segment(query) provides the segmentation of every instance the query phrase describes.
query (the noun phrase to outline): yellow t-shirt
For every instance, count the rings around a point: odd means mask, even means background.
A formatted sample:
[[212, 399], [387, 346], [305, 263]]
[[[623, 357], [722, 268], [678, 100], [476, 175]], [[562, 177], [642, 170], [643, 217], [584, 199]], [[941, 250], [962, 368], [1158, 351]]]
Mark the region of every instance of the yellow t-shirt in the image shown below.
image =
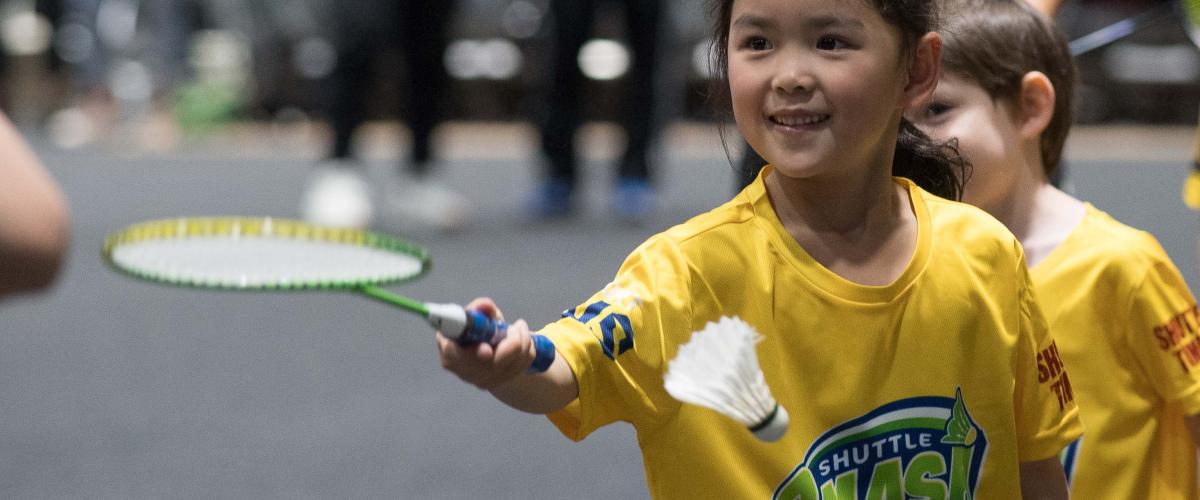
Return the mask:
[[[918, 244], [905, 272], [890, 286], [863, 286], [844, 279], [815, 262], [782, 227], [764, 190], [763, 175], [730, 202], [649, 239], [630, 255], [611, 284], [543, 330], [578, 378], [579, 399], [549, 417], [569, 437], [579, 441], [599, 427], [617, 421], [630, 422], [636, 429], [651, 495], [656, 498], [817, 498], [873, 498], [872, 494], [965, 498], [1019, 498], [1018, 462], [1051, 458], [1081, 433], [1063, 364], [1038, 361], [1038, 355], [1055, 349], [1034, 299], [1019, 243], [1000, 223], [973, 207], [937, 198], [903, 179], [896, 181], [907, 187], [918, 222]], [[776, 443], [762, 443], [741, 425], [708, 409], [677, 402], [663, 388], [663, 373], [679, 347], [708, 322], [736, 314], [766, 338], [758, 346], [758, 357], [770, 389], [791, 416], [790, 430]]]
[[1088, 204], [1085, 217], [1064, 242], [1030, 271], [1043, 309], [1062, 356], [1070, 367], [1085, 433], [1083, 438], [1064, 452], [1064, 463], [1072, 477], [1072, 496], [1087, 499], [1197, 499], [1197, 451], [1182, 418], [1200, 411], [1200, 310], [1180, 274], [1152, 235], [1126, 226]]

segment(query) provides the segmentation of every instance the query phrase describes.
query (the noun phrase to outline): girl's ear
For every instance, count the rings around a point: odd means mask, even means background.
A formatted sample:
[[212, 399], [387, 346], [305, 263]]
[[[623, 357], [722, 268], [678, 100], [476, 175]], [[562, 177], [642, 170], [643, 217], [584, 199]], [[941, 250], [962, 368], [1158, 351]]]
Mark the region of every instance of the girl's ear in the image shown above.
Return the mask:
[[1052, 121], [1055, 109], [1056, 97], [1055, 89], [1047, 76], [1040, 72], [1034, 71], [1026, 74], [1022, 79], [1020, 93], [1017, 100], [1018, 123], [1021, 136], [1029, 138], [1037, 138], [1042, 134]]
[[912, 59], [909, 61], [906, 84], [904, 88], [902, 105], [906, 110], [928, 101], [932, 96], [935, 89], [940, 75], [942, 42], [939, 34], [935, 32], [930, 32], [921, 37], [912, 52]]

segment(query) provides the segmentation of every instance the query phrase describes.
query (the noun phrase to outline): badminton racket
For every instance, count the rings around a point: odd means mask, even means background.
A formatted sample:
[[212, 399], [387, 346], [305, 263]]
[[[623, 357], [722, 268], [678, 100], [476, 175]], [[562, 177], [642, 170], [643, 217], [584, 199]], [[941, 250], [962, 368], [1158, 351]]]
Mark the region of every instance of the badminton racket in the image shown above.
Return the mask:
[[[456, 304], [426, 303], [391, 292], [382, 286], [411, 281], [427, 273], [431, 265], [429, 253], [419, 246], [387, 234], [353, 229], [319, 226], [287, 219], [239, 217], [189, 217], [136, 223], [106, 236], [102, 252], [104, 260], [110, 267], [128, 276], [152, 282], [190, 288], [275, 292], [290, 291], [351, 291], [426, 318], [434, 328], [461, 344], [486, 343], [496, 345], [506, 337], [508, 324]], [[529, 371], [542, 372], [549, 368], [555, 355], [553, 343], [544, 336], [534, 335], [536, 355]]]

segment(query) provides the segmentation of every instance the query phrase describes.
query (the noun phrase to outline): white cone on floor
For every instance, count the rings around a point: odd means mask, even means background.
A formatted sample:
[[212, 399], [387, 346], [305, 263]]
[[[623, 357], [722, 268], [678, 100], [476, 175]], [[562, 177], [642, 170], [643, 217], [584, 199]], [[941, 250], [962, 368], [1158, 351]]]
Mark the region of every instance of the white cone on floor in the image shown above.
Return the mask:
[[317, 224], [338, 227], [365, 228], [371, 224], [373, 216], [370, 187], [364, 176], [356, 166], [340, 165], [335, 163], [318, 169], [311, 176], [301, 203], [302, 216], [306, 221]]
[[469, 225], [473, 208], [469, 200], [462, 194], [438, 182], [407, 175], [403, 175], [389, 180], [384, 187], [383, 205], [388, 223], [401, 230], [430, 229], [445, 232], [461, 231]]
[[767, 385], [757, 359], [756, 345], [762, 338], [748, 323], [736, 317], [724, 317], [716, 322], [710, 322], [701, 330], [694, 333], [688, 343], [680, 346], [675, 358], [670, 362], [664, 380], [666, 390], [678, 400], [712, 409], [737, 421], [748, 428], [759, 439], [769, 442], [776, 441], [786, 432], [789, 420], [787, 411], [776, 402]]

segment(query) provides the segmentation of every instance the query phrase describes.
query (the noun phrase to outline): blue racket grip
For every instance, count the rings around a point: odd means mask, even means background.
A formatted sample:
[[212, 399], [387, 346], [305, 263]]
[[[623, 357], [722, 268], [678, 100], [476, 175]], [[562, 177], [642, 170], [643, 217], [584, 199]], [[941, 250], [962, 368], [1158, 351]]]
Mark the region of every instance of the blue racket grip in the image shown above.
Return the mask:
[[[430, 314], [429, 318], [432, 324], [447, 337], [462, 344], [485, 343], [495, 345], [501, 342], [507, 335], [508, 324], [501, 320], [495, 320], [477, 311], [465, 309], [454, 304], [429, 304]], [[546, 371], [552, 364], [556, 354], [553, 342], [545, 336], [534, 334], [532, 339], [535, 347], [535, 357], [528, 371], [530, 373], [540, 373]]]
[[[467, 324], [458, 340], [462, 343], [479, 343], [486, 342], [493, 345], [500, 343], [507, 335], [508, 324], [501, 320], [495, 320], [477, 311], [467, 310]], [[528, 372], [533, 373], [540, 373], [546, 371], [554, 361], [555, 349], [552, 340], [542, 335], [534, 334], [532, 339], [534, 344], [536, 354]]]
[[506, 337], [508, 324], [501, 320], [495, 320], [477, 311], [471, 310], [465, 310], [466, 316], [466, 322], [461, 335], [457, 338], [458, 342], [466, 344], [479, 343], [488, 343], [494, 345], [498, 344]]

